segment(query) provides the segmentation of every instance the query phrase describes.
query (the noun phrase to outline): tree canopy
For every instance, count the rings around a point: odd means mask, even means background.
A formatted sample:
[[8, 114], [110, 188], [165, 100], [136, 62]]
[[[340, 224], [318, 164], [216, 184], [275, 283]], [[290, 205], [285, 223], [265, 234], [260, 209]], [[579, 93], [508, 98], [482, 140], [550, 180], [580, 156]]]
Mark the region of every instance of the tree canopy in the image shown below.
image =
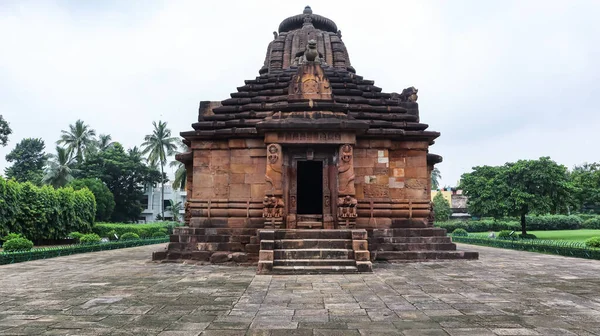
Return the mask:
[[433, 206], [435, 217], [435, 221], [447, 221], [450, 217], [451, 213], [452, 213], [450, 204], [447, 199], [443, 196], [442, 192], [437, 192], [433, 199]]
[[516, 162], [494, 167], [488, 166], [474, 167], [473, 172], [462, 175], [460, 186], [468, 197], [468, 208], [470, 213], [477, 216], [488, 216], [496, 218], [507, 216], [517, 216], [521, 218], [522, 233], [526, 234], [525, 216], [530, 213], [538, 214], [555, 213], [561, 213], [567, 211], [568, 205], [572, 203], [571, 195], [575, 189], [570, 181], [567, 168], [554, 162], [548, 157], [542, 157], [537, 160], [520, 160]]
[[0, 145], [5, 146], [7, 145], [8, 141], [8, 136], [13, 133], [12, 132], [8, 122], [6, 121], [2, 115], [0, 115]]
[[94, 194], [96, 202], [96, 213], [95, 220], [98, 222], [102, 222], [109, 221], [115, 207], [115, 202], [113, 194], [101, 180], [94, 178], [88, 178], [84, 179], [75, 179], [67, 185], [75, 190], [78, 190], [86, 188], [90, 190]]
[[431, 189], [434, 190], [438, 189], [439, 187], [439, 182], [441, 178], [441, 174], [440, 170], [436, 167], [434, 167], [431, 173]]
[[47, 163], [42, 181], [45, 184], [49, 184], [56, 188], [63, 187], [73, 179], [73, 175], [76, 171], [73, 167], [73, 162], [66, 149], [56, 146], [56, 154], [49, 154], [50, 159]]
[[600, 213], [600, 163], [586, 163], [580, 166], [575, 166], [571, 174], [571, 179], [575, 188], [574, 196], [576, 209], [582, 212], [591, 212]]
[[102, 181], [112, 193], [114, 197], [115, 205], [114, 210], [111, 216], [111, 220], [116, 222], [135, 221], [137, 220], [142, 211], [142, 203], [144, 188], [147, 185], [154, 185], [162, 180], [160, 172], [145, 165], [139, 158], [139, 156], [126, 153], [121, 144], [115, 142], [110, 148], [90, 155], [86, 159], [80, 166], [80, 171], [76, 176], [80, 178], [96, 178]]
[[41, 184], [43, 173], [43, 168], [47, 158], [47, 156], [44, 151], [45, 147], [44, 141], [40, 138], [25, 138], [19, 142], [11, 152], [6, 156], [6, 160], [13, 163], [12, 166], [5, 169], [6, 178], [13, 178], [19, 182], [31, 182], [37, 185]]

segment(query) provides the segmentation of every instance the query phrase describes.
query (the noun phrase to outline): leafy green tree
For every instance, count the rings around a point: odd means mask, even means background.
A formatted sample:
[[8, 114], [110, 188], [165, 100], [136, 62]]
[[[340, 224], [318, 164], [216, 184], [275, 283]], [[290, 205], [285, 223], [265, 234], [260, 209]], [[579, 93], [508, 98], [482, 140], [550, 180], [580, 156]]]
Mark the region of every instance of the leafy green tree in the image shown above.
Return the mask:
[[111, 220], [115, 222], [126, 222], [136, 221], [142, 211], [143, 190], [146, 185], [154, 185], [162, 180], [160, 172], [145, 165], [136, 154], [131, 151], [127, 154], [120, 143], [116, 142], [111, 147], [104, 151], [92, 154], [80, 165], [81, 169], [77, 176], [79, 178], [96, 178], [101, 180], [113, 194], [115, 203], [114, 211], [111, 216]]
[[5, 146], [7, 145], [8, 141], [8, 136], [13, 133], [12, 132], [8, 122], [6, 121], [2, 115], [0, 115], [0, 145]]
[[434, 167], [431, 173], [431, 189], [433, 190], [437, 190], [439, 187], [439, 182], [442, 177], [441, 174], [440, 170], [436, 167]]
[[13, 165], [5, 169], [6, 178], [13, 178], [20, 182], [24, 182], [28, 181], [40, 186], [43, 174], [43, 168], [48, 156], [44, 153], [45, 147], [44, 141], [39, 138], [25, 138], [19, 142], [11, 152], [6, 157], [7, 162], [13, 162]]
[[[171, 130], [167, 128], [167, 123], [160, 121], [157, 123], [153, 122], [154, 129], [152, 134], [146, 135], [144, 139], [144, 143], [142, 144], [143, 150], [143, 154], [148, 155], [148, 160], [151, 165], [158, 164], [160, 165], [161, 176], [164, 176], [164, 166], [167, 162], [167, 157], [173, 155], [177, 147], [178, 137], [171, 137]], [[161, 185], [161, 214], [164, 219], [164, 188], [165, 178], [160, 181]]]
[[96, 213], [95, 220], [98, 222], [110, 221], [115, 206], [115, 202], [113, 194], [103, 182], [96, 178], [88, 178], [84, 179], [77, 179], [67, 184], [75, 190], [78, 190], [86, 188], [90, 190], [94, 195], [96, 202]]
[[433, 197], [433, 207], [435, 215], [435, 221], [448, 221], [452, 213], [450, 204], [440, 191]]
[[68, 183], [73, 180], [73, 173], [77, 170], [73, 168], [74, 163], [68, 153], [67, 149], [57, 146], [56, 149], [57, 153], [49, 155], [50, 160], [48, 160], [44, 175], [42, 179], [42, 183], [51, 185], [56, 188], [63, 187]]
[[582, 212], [591, 212], [600, 213], [600, 163], [585, 163], [580, 166], [575, 166], [570, 175], [573, 184], [576, 190], [574, 194], [576, 209]]
[[520, 160], [515, 163], [508, 163], [500, 167], [475, 167], [472, 173], [463, 174], [461, 187], [468, 198], [469, 213], [479, 216], [490, 216], [496, 218], [500, 218], [504, 216], [515, 216], [520, 218], [522, 234], [526, 234], [526, 225], [525, 216], [530, 213], [541, 214], [561, 212], [570, 202], [575, 189], [569, 179], [569, 175], [566, 167], [558, 164], [547, 157], [543, 157], [537, 160]]
[[75, 123], [74, 125], [69, 125], [69, 131], [61, 130], [62, 134], [60, 140], [57, 141], [57, 144], [66, 146], [69, 156], [75, 155], [76, 163], [83, 163], [84, 155], [90, 152], [94, 149], [96, 131], [79, 119]]

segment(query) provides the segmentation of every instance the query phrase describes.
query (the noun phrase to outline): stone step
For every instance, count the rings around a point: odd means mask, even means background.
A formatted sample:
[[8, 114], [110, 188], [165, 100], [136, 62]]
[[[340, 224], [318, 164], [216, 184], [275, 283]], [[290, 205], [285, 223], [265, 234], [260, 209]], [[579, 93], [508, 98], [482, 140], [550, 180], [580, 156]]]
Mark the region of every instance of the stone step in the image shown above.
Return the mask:
[[340, 274], [349, 273], [357, 273], [358, 271], [357, 267], [353, 266], [273, 266], [272, 273], [275, 274], [323, 274], [342, 273]]
[[428, 243], [430, 244], [451, 243], [451, 238], [446, 236], [436, 236], [432, 237], [375, 237], [369, 238], [369, 244], [395, 243]]
[[376, 250], [381, 251], [381, 250], [386, 251], [455, 251], [457, 246], [453, 243], [381, 243], [376, 245]]
[[275, 230], [275, 240], [292, 239], [352, 239], [352, 232], [349, 230], [325, 229], [310, 230], [308, 229], [290, 229], [286, 230]]
[[274, 266], [355, 266], [356, 264], [355, 260], [351, 259], [276, 259], [273, 263]]
[[323, 227], [323, 223], [322, 222], [314, 221], [304, 221], [300, 222], [297, 222], [296, 226], [299, 228], [306, 228], [310, 229], [315, 228], [321, 228]]
[[353, 259], [354, 255], [353, 250], [349, 249], [274, 249], [274, 260], [283, 259]]
[[371, 237], [423, 237], [446, 236], [446, 230], [441, 228], [404, 228], [402, 229], [377, 229], [373, 230], [370, 234]]
[[283, 240], [276, 240], [274, 243], [275, 249], [305, 249], [309, 248], [332, 249], [352, 249], [352, 239], [285, 239]]
[[376, 260], [410, 261], [440, 260], [449, 259], [478, 259], [478, 252], [456, 251], [372, 251], [372, 257]]

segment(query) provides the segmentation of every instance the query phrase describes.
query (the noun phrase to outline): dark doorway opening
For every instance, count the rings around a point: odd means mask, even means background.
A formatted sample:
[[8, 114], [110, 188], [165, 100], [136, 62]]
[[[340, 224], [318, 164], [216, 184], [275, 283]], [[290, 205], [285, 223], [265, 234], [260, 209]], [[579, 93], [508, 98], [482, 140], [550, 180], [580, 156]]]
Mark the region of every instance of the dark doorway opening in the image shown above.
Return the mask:
[[323, 212], [322, 204], [323, 192], [323, 166], [321, 161], [297, 161], [297, 214], [322, 214]]

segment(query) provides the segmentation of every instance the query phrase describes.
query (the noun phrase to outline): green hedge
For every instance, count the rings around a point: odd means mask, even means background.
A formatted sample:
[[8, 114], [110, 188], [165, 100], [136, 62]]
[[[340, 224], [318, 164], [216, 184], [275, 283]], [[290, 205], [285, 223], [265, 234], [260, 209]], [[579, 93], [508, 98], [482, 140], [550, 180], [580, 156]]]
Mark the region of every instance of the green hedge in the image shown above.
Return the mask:
[[167, 236], [163, 238], [141, 239], [136, 240], [118, 241], [103, 243], [78, 244], [74, 245], [48, 248], [35, 248], [29, 251], [9, 252], [0, 252], [0, 265], [29, 261], [33, 260], [44, 259], [75, 254], [100, 251], [139, 246], [145, 245], [165, 243], [169, 240]]
[[584, 220], [584, 221], [581, 227], [585, 229], [600, 229], [600, 217], [595, 217], [597, 218], [591, 218]]
[[141, 237], [141, 238], [152, 237], [155, 232], [161, 232], [165, 235], [172, 233], [174, 227], [181, 225], [181, 223], [173, 222], [160, 222], [162, 223], [139, 224], [111, 223], [96, 223], [93, 229], [94, 232], [102, 237], [109, 237], [113, 229], [119, 237], [126, 233], [134, 233]]
[[[486, 219], [482, 220], [456, 221], [440, 222], [436, 222], [434, 226], [446, 229], [449, 233], [459, 228], [471, 232], [500, 231], [504, 230], [517, 231], [521, 231], [521, 226], [519, 220], [499, 220]], [[526, 216], [527, 230], [572, 230], [582, 228], [583, 222], [581, 218], [574, 215], [570, 216], [562, 215], [546, 215], [542, 216]]]
[[568, 241], [527, 239], [521, 240], [489, 239], [490, 238], [476, 237], [452, 236], [453, 243], [454, 242], [511, 249], [560, 255], [565, 256], [600, 260], [600, 249], [587, 247], [584, 243]]
[[65, 237], [72, 231], [91, 232], [96, 210], [96, 205], [93, 193], [86, 189], [76, 191], [71, 188], [63, 188], [55, 189], [49, 186], [38, 187], [29, 182], [21, 183], [11, 180], [7, 180], [0, 177], [0, 237], [9, 233], [18, 233], [31, 240], [60, 239]]

